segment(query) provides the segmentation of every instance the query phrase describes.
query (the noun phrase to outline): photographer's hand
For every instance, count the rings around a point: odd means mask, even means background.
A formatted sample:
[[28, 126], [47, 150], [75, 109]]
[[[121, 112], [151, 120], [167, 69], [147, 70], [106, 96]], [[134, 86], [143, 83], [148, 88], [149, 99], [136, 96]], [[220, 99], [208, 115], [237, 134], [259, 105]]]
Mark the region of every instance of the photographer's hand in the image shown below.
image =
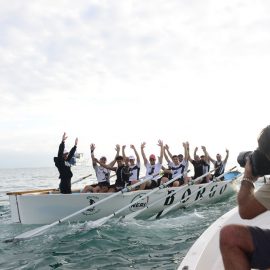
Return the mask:
[[253, 182], [254, 182], [259, 178], [254, 176], [253, 177], [252, 171], [252, 167], [249, 157], [246, 162], [244, 173], [243, 179], [248, 179], [252, 181]]
[[244, 175], [242, 179], [239, 192], [237, 197], [238, 201], [239, 213], [242, 219], [251, 219], [264, 212], [266, 209], [262, 204], [258, 202], [254, 195], [254, 191], [255, 187], [253, 183], [259, 178], [252, 175], [252, 166], [250, 160], [247, 160], [246, 163], [245, 168]]

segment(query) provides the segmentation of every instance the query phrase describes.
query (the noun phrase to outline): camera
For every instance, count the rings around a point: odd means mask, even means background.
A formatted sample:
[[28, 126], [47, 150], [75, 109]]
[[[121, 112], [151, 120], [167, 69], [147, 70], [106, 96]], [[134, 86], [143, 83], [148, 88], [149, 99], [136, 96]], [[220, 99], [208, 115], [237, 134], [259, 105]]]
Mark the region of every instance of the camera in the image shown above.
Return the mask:
[[253, 176], [260, 176], [269, 175], [270, 173], [270, 161], [261, 151], [257, 150], [253, 151], [250, 151], [240, 152], [237, 159], [238, 162], [241, 167], [245, 167], [246, 162], [249, 157], [251, 165], [252, 169], [252, 172]]
[[270, 126], [267, 126], [267, 127], [263, 129], [259, 136], [258, 141], [258, 148], [254, 151], [248, 151], [240, 152], [237, 159], [238, 162], [241, 167], [245, 167], [245, 166], [247, 159], [249, 159], [251, 164], [252, 172], [253, 176], [260, 176], [269, 175], [270, 173]]

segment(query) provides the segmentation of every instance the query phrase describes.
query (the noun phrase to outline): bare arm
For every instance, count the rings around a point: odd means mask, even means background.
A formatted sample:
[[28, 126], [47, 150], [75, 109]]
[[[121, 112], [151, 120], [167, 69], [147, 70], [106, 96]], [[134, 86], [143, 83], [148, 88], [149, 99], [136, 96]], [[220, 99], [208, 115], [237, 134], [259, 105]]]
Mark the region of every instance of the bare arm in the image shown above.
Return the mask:
[[116, 168], [106, 164], [100, 163], [100, 161], [96, 159], [95, 158], [95, 162], [101, 166], [109, 170], [116, 171]]
[[257, 201], [254, 195], [254, 185], [255, 184], [251, 183], [256, 181], [258, 177], [254, 177], [252, 174], [252, 169], [249, 159], [246, 163], [245, 170], [243, 178], [245, 180], [242, 180], [239, 192], [237, 197], [239, 209], [239, 213], [242, 219], [251, 219], [266, 211], [267, 209], [261, 204]]
[[192, 162], [192, 160], [190, 156], [189, 146], [189, 142], [186, 142], [187, 152], [187, 157], [190, 162]]
[[134, 145], [130, 145], [130, 148], [133, 149], [137, 160], [137, 163], [140, 163], [140, 157]]
[[166, 144], [164, 147], [164, 156], [167, 162], [170, 163], [171, 161], [168, 157], [167, 153], [165, 153], [169, 151], [169, 146]]
[[189, 142], [185, 142], [183, 143], [184, 151], [184, 160], [187, 161], [188, 161], [188, 156], [189, 156], [187, 148], [188, 146], [189, 148], [188, 143]]
[[226, 156], [223, 162], [226, 163], [228, 159], [229, 155], [229, 151], [230, 150], [226, 149]]
[[195, 158], [195, 157], [197, 154], [198, 147], [195, 147], [194, 152], [194, 160]]
[[172, 155], [173, 156], [169, 150], [169, 148], [168, 146], [167, 152], [170, 158], [172, 159]]
[[205, 146], [202, 146], [202, 149], [204, 153], [206, 161], [208, 162], [211, 161], [213, 163], [216, 161], [210, 157], [207, 151]]
[[122, 145], [122, 155], [124, 159], [124, 161], [126, 157], [125, 152], [126, 145]]
[[141, 145], [141, 152], [144, 162], [145, 166], [146, 165], [148, 161], [147, 160], [144, 150], [144, 148], [146, 144], [144, 141]]
[[93, 168], [94, 167], [97, 165], [95, 155], [94, 157], [95, 144], [91, 144], [90, 147], [91, 156]]
[[116, 154], [114, 160], [109, 163], [108, 165], [112, 167], [113, 167], [116, 162], [116, 158], [119, 156], [120, 150], [120, 146], [118, 143], [115, 148], [116, 152]]
[[163, 157], [164, 149], [163, 142], [164, 141], [160, 140], [159, 139], [158, 144], [160, 147], [160, 153], [159, 162], [161, 165], [163, 161]]
[[207, 151], [205, 146], [202, 146], [202, 148], [207, 160], [212, 162], [214, 165], [215, 161], [212, 157], [211, 157]]

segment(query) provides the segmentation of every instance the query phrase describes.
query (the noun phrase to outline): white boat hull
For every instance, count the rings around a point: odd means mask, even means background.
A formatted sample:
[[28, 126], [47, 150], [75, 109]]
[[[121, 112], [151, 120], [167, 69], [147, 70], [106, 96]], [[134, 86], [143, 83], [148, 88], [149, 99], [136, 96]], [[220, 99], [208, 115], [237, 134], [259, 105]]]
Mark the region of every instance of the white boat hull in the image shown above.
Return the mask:
[[[97, 202], [109, 196], [111, 193], [83, 193], [61, 194], [48, 194], [37, 193], [33, 194], [9, 195], [12, 217], [12, 221], [24, 224], [48, 224], [67, 216], [87, 206]], [[158, 213], [167, 207], [180, 202], [179, 207], [187, 206], [191, 204], [202, 202], [210, 202], [221, 199], [235, 192], [236, 188], [235, 181], [228, 181], [214, 182], [208, 185], [206, 184], [193, 185], [182, 187], [161, 189], [155, 193], [136, 203], [121, 213], [120, 216], [125, 215], [141, 209], [161, 198], [165, 199], [144, 211], [144, 215], [149, 217]], [[124, 193], [117, 196], [105, 202], [100, 204], [95, 207], [76, 216], [70, 221], [82, 221], [95, 220], [109, 215], [132, 202], [151, 191], [143, 190]], [[167, 194], [177, 190], [182, 189], [172, 196], [165, 198]]]
[[251, 220], [244, 220], [239, 216], [238, 211], [238, 207], [236, 207], [215, 221], [198, 239], [193, 245], [188, 252], [177, 270], [205, 270], [203, 269], [212, 270], [223, 270], [224, 268], [220, 251], [219, 246], [219, 237], [220, 229], [224, 226], [228, 224], [241, 224], [253, 226], [258, 226], [262, 228], [269, 228], [270, 220], [270, 215], [269, 211], [262, 214]]

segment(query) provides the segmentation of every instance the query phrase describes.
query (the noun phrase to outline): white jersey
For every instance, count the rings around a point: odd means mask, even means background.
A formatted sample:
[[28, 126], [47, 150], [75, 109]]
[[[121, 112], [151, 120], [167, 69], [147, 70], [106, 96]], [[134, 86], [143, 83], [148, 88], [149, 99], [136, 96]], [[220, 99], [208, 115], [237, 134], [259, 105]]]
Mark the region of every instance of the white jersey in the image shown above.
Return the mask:
[[[145, 166], [146, 168], [146, 177], [151, 175], [158, 174], [160, 171], [162, 166], [163, 165], [159, 163], [159, 162], [153, 165], [151, 165], [148, 161]], [[158, 181], [156, 180], [160, 178], [160, 176], [159, 175], [155, 177], [154, 176], [153, 180]]]
[[94, 168], [98, 182], [100, 183], [101, 182], [106, 182], [110, 183], [110, 173], [111, 171], [101, 166], [95, 165]]
[[176, 175], [180, 174], [184, 175], [183, 174], [186, 170], [186, 166], [184, 165], [185, 163], [183, 165], [183, 160], [182, 162], [178, 164], [172, 163], [174, 162], [169, 162], [168, 165], [172, 171], [172, 177], [174, 177]]
[[189, 164], [189, 161], [184, 159], [184, 161], [183, 159], [181, 163], [180, 163], [183, 167], [183, 171], [181, 172], [185, 174], [186, 173], [187, 173], [188, 168]]
[[129, 180], [130, 181], [134, 180], [138, 180], [139, 179], [140, 167], [140, 162], [137, 162], [135, 165], [131, 166], [129, 166], [130, 175]]

